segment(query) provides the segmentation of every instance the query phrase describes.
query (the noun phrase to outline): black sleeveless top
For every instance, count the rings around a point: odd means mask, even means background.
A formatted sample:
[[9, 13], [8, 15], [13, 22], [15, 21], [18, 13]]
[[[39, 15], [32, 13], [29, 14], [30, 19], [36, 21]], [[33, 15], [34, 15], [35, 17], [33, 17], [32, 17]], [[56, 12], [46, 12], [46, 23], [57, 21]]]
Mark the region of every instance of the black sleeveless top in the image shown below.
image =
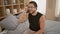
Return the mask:
[[42, 15], [41, 13], [37, 12], [37, 15], [34, 16], [30, 14], [29, 15], [28, 20], [29, 18], [29, 25], [30, 23], [29, 27], [32, 31], [36, 31], [40, 30], [40, 25], [39, 20]]

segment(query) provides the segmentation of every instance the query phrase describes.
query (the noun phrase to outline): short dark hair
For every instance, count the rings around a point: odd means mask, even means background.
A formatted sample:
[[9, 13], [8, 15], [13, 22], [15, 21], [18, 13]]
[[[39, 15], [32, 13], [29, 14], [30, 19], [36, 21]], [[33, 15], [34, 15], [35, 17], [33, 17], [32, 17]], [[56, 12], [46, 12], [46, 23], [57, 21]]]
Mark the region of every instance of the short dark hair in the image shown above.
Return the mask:
[[29, 4], [33, 4], [37, 9], [37, 3], [34, 1], [30, 1]]

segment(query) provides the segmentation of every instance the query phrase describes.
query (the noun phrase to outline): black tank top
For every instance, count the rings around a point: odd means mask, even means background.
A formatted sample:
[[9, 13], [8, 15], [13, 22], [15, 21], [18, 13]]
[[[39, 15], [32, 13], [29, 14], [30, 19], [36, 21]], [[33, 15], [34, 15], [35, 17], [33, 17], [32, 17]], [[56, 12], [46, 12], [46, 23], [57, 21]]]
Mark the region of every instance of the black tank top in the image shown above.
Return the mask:
[[29, 18], [29, 23], [30, 23], [29, 27], [32, 31], [36, 31], [40, 30], [40, 25], [39, 20], [42, 15], [41, 13], [37, 12], [37, 15], [34, 16], [30, 14], [29, 15], [28, 20]]

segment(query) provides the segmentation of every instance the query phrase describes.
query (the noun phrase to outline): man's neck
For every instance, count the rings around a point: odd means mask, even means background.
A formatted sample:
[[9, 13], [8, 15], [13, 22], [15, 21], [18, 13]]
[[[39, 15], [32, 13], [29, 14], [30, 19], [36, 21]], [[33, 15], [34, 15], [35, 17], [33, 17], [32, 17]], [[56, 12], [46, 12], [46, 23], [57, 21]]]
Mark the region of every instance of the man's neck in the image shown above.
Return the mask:
[[36, 11], [32, 14], [33, 16], [37, 15], [37, 11]]

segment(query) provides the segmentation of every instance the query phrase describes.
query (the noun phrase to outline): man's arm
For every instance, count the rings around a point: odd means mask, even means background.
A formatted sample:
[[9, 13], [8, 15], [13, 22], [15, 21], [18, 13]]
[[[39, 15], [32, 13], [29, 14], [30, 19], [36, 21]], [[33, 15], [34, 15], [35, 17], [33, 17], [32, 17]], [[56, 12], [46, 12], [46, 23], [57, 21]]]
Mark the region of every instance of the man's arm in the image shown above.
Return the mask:
[[45, 17], [43, 16], [41, 16], [40, 20], [39, 18], [40, 26], [40, 30], [34, 33], [37, 34], [43, 34], [45, 25]]

